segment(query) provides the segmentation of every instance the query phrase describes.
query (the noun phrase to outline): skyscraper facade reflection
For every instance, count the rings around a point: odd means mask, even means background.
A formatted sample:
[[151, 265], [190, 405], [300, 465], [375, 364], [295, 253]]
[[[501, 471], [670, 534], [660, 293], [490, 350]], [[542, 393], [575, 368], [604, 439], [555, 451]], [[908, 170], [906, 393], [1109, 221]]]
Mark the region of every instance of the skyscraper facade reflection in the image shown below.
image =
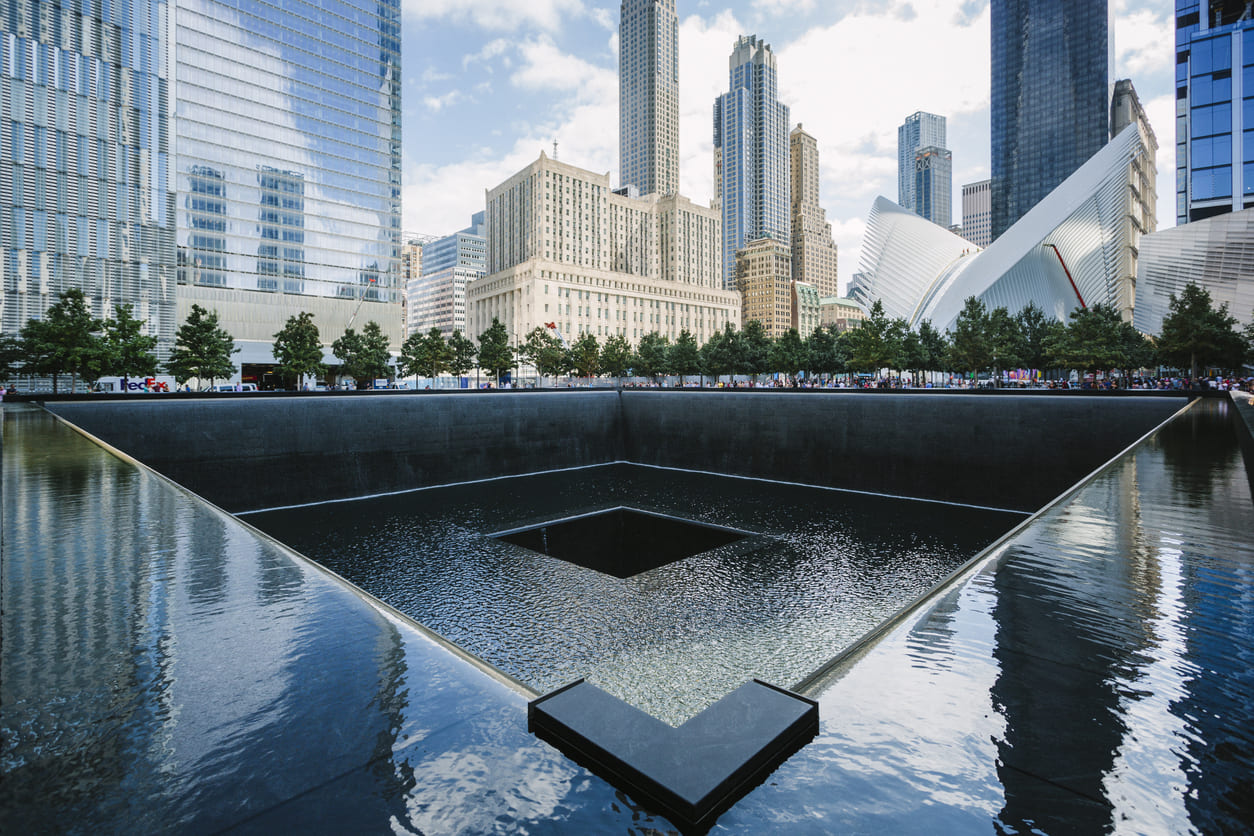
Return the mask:
[[400, 342], [400, 0], [328, 0], [318, 3], [296, 2], [277, 7], [261, 1], [177, 0], [174, 30], [178, 46], [175, 85], [177, 248], [180, 316], [194, 303], [216, 310], [241, 347], [240, 362], [270, 363], [269, 343], [288, 317], [304, 309], [313, 313], [326, 344], [337, 337], [356, 315], [357, 326], [376, 319], [395, 345]]
[[1028, 0], [993, 0], [991, 7], [991, 109], [992, 239], [996, 239], [1106, 144], [1108, 139], [1110, 91], [1109, 21], [1107, 0], [1060, 0], [1051, 4]]

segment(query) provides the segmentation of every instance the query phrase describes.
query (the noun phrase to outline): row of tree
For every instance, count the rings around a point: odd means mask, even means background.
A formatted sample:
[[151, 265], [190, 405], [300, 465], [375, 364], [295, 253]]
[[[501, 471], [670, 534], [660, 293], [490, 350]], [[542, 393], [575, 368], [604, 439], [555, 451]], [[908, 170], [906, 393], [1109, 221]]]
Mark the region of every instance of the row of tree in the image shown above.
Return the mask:
[[[386, 336], [376, 321], [368, 322], [359, 333], [349, 327], [331, 346], [341, 374], [365, 389], [374, 379], [415, 376], [463, 375], [477, 367], [498, 378], [524, 362], [543, 376], [620, 377], [759, 375], [776, 372], [825, 376], [882, 370], [980, 373], [1019, 368], [1095, 371], [1131, 370], [1161, 366], [1186, 370], [1195, 379], [1203, 366], [1235, 370], [1254, 357], [1254, 321], [1240, 332], [1225, 303], [1216, 309], [1207, 290], [1189, 283], [1178, 298], [1173, 295], [1157, 341], [1145, 337], [1106, 305], [1075, 309], [1064, 324], [1031, 304], [1012, 316], [1004, 307], [989, 311], [979, 299], [968, 298], [951, 331], [942, 333], [925, 320], [913, 331], [903, 319], [889, 319], [877, 301], [866, 319], [846, 332], [824, 325], [802, 340], [795, 328], [772, 340], [759, 321], [751, 321], [741, 331], [728, 324], [701, 346], [685, 328], [673, 343], [656, 331], [645, 335], [634, 349], [622, 335], [611, 336], [602, 344], [588, 332], [569, 345], [547, 328], [537, 327], [515, 348], [505, 328], [496, 318], [475, 344], [458, 330], [447, 341], [438, 328], [409, 336], [393, 366]], [[66, 290], [42, 319], [28, 321], [17, 337], [0, 336], [0, 381], [18, 373], [51, 377], [55, 393], [60, 375], [91, 383], [103, 376], [144, 377], [157, 373], [156, 337], [145, 335], [129, 304], [116, 306], [113, 318], [93, 318], [81, 290]], [[182, 385], [191, 379], [212, 382], [234, 375], [235, 339], [220, 326], [216, 313], [194, 304], [186, 322], [180, 326], [165, 370]], [[303, 312], [291, 318], [273, 338], [278, 375], [292, 388], [326, 373], [320, 335], [311, 313]]]

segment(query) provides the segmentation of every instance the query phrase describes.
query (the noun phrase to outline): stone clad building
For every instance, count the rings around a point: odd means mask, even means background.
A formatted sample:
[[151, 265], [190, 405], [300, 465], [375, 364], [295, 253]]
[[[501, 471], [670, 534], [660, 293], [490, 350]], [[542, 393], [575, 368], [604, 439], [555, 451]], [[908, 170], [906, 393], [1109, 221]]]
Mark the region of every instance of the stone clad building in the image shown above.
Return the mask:
[[686, 328], [700, 344], [729, 322], [740, 322], [740, 295], [721, 288], [719, 213], [676, 195], [633, 197], [610, 189], [609, 174], [598, 174], [540, 155], [538, 160], [486, 193], [487, 275], [467, 285], [467, 333], [474, 339], [499, 318], [516, 344], [536, 327], [552, 322], [571, 343], [581, 334], [592, 333], [602, 344], [609, 337], [620, 334], [633, 344], [653, 330], [673, 340]]

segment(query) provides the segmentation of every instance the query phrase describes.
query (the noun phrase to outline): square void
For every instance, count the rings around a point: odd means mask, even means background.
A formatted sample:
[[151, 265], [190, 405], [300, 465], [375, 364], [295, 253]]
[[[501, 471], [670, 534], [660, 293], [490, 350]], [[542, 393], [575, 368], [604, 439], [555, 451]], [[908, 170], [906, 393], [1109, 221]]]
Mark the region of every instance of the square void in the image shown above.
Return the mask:
[[742, 539], [748, 535], [741, 531], [620, 507], [596, 513], [553, 521], [529, 528], [497, 534], [497, 538], [549, 556], [621, 578], [626, 578]]

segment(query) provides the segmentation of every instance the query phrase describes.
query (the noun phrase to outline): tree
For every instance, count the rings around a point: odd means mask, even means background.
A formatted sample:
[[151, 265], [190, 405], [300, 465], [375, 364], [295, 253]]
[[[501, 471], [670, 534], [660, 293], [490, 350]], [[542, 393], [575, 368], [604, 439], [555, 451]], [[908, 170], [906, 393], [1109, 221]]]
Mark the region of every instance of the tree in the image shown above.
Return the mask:
[[157, 337], [142, 335], [144, 321], [133, 318], [131, 305], [115, 305], [115, 316], [104, 322], [105, 333], [103, 338], [104, 372], [125, 377], [147, 377], [155, 374], [159, 365], [153, 352], [159, 343]]
[[842, 333], [836, 330], [834, 325], [821, 326], [813, 332], [807, 340], [807, 367], [810, 372], [830, 376], [844, 372], [848, 358], [847, 344]]
[[755, 380], [758, 376], [772, 371], [771, 356], [772, 341], [761, 322], [757, 320], [752, 320], [745, 325], [740, 335], [740, 363], [738, 371], [745, 374], [752, 375]]
[[1061, 339], [1056, 338], [1050, 344], [1053, 358], [1063, 367], [1088, 372], [1120, 368], [1124, 366], [1122, 324], [1118, 313], [1110, 306], [1098, 304], [1088, 308], [1076, 308], [1070, 315], [1070, 321]]
[[1026, 352], [1022, 331], [1017, 320], [1011, 316], [1005, 307], [998, 307], [991, 312], [986, 319], [987, 337], [991, 363], [995, 376], [997, 372], [1018, 367], [1023, 363], [1023, 356]]
[[590, 332], [585, 332], [575, 343], [571, 348], [570, 353], [571, 363], [578, 376], [591, 378], [600, 372], [600, 347], [595, 335]]
[[449, 363], [449, 370], [451, 374], [460, 378], [468, 373], [475, 365], [477, 353], [475, 347], [474, 342], [467, 338], [459, 329], [455, 329], [448, 342], [451, 354], [451, 359]]
[[987, 316], [984, 304], [972, 295], [965, 300], [963, 309], [957, 317], [950, 339], [950, 364], [955, 369], [977, 373], [991, 367], [992, 355], [987, 335]]
[[494, 316], [491, 326], [478, 337], [479, 344], [478, 358], [479, 366], [494, 376], [498, 387], [500, 383], [500, 376], [510, 370], [514, 363], [514, 350], [509, 344], [509, 336], [505, 326]]
[[642, 336], [636, 350], [636, 358], [633, 369], [636, 374], [654, 379], [665, 371], [670, 365], [668, 354], [668, 340], [656, 331], [652, 331]]
[[710, 338], [701, 348], [702, 363], [705, 373], [715, 378], [716, 383], [723, 374], [732, 374], [738, 361], [737, 355], [738, 351], [739, 336], [735, 331], [732, 324], [727, 322], [723, 331], [715, 331]]
[[376, 378], [390, 378], [392, 374], [391, 361], [387, 338], [382, 332], [378, 323], [371, 319], [363, 328], [359, 335], [351, 327], [331, 345], [333, 353], [341, 362], [340, 375], [354, 378], [356, 389], [368, 389]]
[[568, 353], [561, 341], [546, 328], [537, 325], [528, 335], [522, 346], [518, 350], [519, 356], [534, 366], [539, 375], [553, 377], [566, 373], [570, 366]]
[[1015, 318], [1022, 337], [1022, 364], [1028, 368], [1040, 370], [1048, 365], [1048, 357], [1045, 346], [1046, 339], [1054, 330], [1051, 326], [1058, 320], [1048, 318], [1042, 309], [1032, 302], [1019, 311]]
[[209, 311], [194, 303], [187, 319], [178, 329], [175, 344], [165, 368], [180, 385], [193, 378], [199, 381], [208, 380], [211, 388], [216, 379], [232, 377], [238, 367], [229, 358], [240, 350], [234, 343], [233, 337], [220, 327], [217, 313]]
[[1229, 314], [1226, 302], [1217, 310], [1213, 308], [1209, 292], [1191, 281], [1182, 291], [1178, 299], [1173, 293], [1169, 298], [1169, 313], [1164, 319], [1158, 343], [1159, 356], [1168, 364], [1190, 370], [1190, 378], [1196, 380], [1201, 367], [1213, 365], [1235, 368], [1244, 352], [1240, 335], [1236, 331], [1237, 321]]
[[771, 369], [785, 372], [791, 377], [795, 378], [799, 372], [808, 365], [808, 353], [797, 329], [791, 327], [771, 345], [769, 365]]
[[881, 302], [877, 299], [873, 304], [867, 318], [859, 322], [857, 326], [849, 331], [849, 345], [851, 353], [847, 364], [855, 370], [874, 373], [887, 366], [892, 362], [894, 353], [893, 347], [890, 343], [890, 323], [885, 313]]
[[24, 354], [22, 344], [20, 340], [10, 335], [0, 334], [0, 381], [8, 381], [17, 374]]
[[285, 380], [294, 380], [295, 388], [300, 389], [305, 375], [316, 376], [325, 374], [326, 368], [323, 362], [323, 351], [318, 329], [313, 320], [313, 313], [302, 312], [289, 318], [282, 330], [274, 335], [273, 354], [278, 363], [276, 369]]
[[920, 359], [923, 369], [929, 371], [949, 371], [948, 357], [949, 346], [944, 333], [935, 328], [930, 320], [926, 319], [919, 323], [918, 332]]
[[667, 352], [666, 365], [671, 371], [680, 376], [680, 387], [684, 385], [684, 376], [699, 375], [702, 367], [701, 362], [700, 350], [693, 336], [687, 329], [683, 329]]
[[626, 338], [620, 335], [614, 335], [609, 338], [601, 349], [600, 360], [600, 367], [607, 374], [616, 378], [620, 378], [625, 374], [631, 363], [633, 356], [631, 347]]
[[1133, 370], [1147, 368], [1154, 363], [1154, 344], [1140, 332], [1129, 322], [1121, 322], [1119, 330], [1120, 346], [1124, 369], [1126, 376], [1130, 377]]
[[433, 385], [436, 377], [443, 372], [448, 371], [453, 358], [453, 350], [445, 341], [439, 328], [433, 327], [425, 335], [420, 332], [416, 332], [410, 335], [403, 344], [398, 361], [398, 369], [402, 376], [430, 375]]
[[54, 394], [58, 389], [59, 375], [71, 374], [71, 391], [75, 391], [80, 375], [90, 384], [102, 374], [105, 357], [103, 340], [98, 334], [103, 328], [103, 321], [91, 315], [84, 294], [77, 287], [61, 292], [58, 301], [47, 310], [41, 320], [30, 319], [21, 332], [21, 340], [26, 350], [28, 371], [52, 376]]

